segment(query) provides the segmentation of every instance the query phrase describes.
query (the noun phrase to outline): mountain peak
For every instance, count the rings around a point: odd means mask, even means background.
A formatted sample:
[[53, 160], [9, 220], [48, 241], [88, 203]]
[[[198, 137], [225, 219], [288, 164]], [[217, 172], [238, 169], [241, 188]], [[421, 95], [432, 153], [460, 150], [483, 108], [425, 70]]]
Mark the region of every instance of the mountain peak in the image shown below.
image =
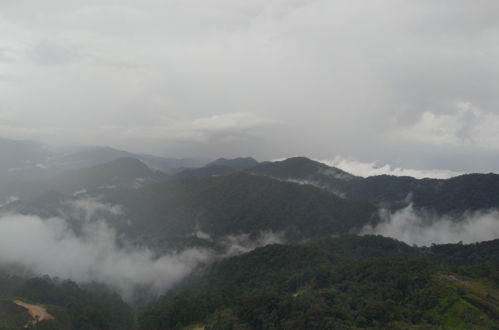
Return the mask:
[[237, 170], [243, 170], [257, 166], [260, 163], [251, 157], [239, 157], [237, 158], [229, 159], [223, 158], [219, 158], [212, 162], [206, 165], [204, 166], [206, 167], [219, 166], [227, 166]]
[[251, 173], [270, 176], [287, 179], [288, 178], [304, 179], [318, 174], [324, 176], [330, 176], [339, 179], [350, 179], [356, 177], [348, 173], [339, 169], [302, 156], [298, 157], [293, 157], [280, 161], [263, 163], [251, 169]]

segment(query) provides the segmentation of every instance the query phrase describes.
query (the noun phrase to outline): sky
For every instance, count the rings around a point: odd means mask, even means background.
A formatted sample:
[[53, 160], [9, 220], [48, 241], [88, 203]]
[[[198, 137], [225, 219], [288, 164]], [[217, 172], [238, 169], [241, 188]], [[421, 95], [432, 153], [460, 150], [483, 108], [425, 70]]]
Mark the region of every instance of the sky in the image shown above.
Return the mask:
[[33, 139], [56, 145], [67, 144], [101, 145], [174, 157], [218, 157], [253, 156], [260, 160], [299, 155], [320, 159], [349, 159], [364, 163], [378, 162], [400, 168], [465, 172], [499, 172], [499, 2], [494, 0], [423, 0], [411, 1], [389, 0], [366, 1], [354, 0], [0, 0], [0, 136], [21, 139]]

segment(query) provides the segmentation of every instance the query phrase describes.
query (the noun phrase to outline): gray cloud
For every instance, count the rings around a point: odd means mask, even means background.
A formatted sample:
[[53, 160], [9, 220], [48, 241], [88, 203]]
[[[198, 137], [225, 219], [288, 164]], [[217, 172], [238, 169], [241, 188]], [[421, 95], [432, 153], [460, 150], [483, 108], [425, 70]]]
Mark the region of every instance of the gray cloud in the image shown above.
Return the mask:
[[49, 42], [45, 40], [40, 42], [33, 47], [31, 54], [31, 58], [35, 63], [43, 66], [47, 65], [48, 66], [63, 65], [68, 63], [75, 58], [74, 57], [71, 50], [65, 47]]
[[467, 243], [471, 243], [495, 239], [499, 238], [499, 212], [496, 210], [486, 210], [471, 212], [466, 212], [462, 215], [453, 217], [449, 216], [438, 217], [421, 211], [416, 211], [411, 205], [403, 209], [392, 213], [385, 210], [380, 211], [383, 221], [375, 226], [367, 226], [360, 232], [363, 234], [376, 234], [395, 238], [410, 244], [415, 244], [421, 246], [428, 246], [432, 244], [456, 243], [460, 242]]
[[[499, 147], [499, 98], [496, 91], [499, 74], [499, 51], [495, 44], [499, 34], [498, 4], [492, 0], [424, 1], [403, 2], [388, 0], [374, 2], [337, 0], [267, 1], [218, 0], [210, 2], [196, 1], [66, 1], [52, 0], [41, 3], [34, 1], [3, 1], [0, 5], [0, 32], [5, 30], [0, 49], [16, 49], [8, 54], [10, 62], [0, 61], [0, 75], [16, 78], [16, 84], [0, 79], [0, 110], [16, 114], [8, 123], [0, 122], [3, 132], [11, 137], [37, 138], [54, 143], [62, 140], [74, 143], [100, 144], [177, 156], [198, 155], [234, 156], [248, 154], [265, 159], [300, 154], [325, 159], [341, 154], [367, 161], [375, 159], [405, 167], [425, 169], [445, 168], [449, 162], [457, 171], [498, 170], [499, 161], [492, 156]], [[465, 162], [480, 147], [481, 166]], [[232, 125], [218, 125], [229, 119]]]
[[109, 285], [119, 290], [127, 298], [132, 298], [134, 288], [142, 286], [150, 288], [154, 292], [162, 292], [187, 275], [202, 262], [207, 262], [212, 256], [210, 251], [199, 249], [188, 249], [180, 252], [162, 255], [158, 256], [146, 248], [122, 245], [117, 244], [116, 233], [103, 221], [97, 221], [85, 223], [82, 228], [82, 235], [78, 236], [70, 230], [66, 221], [60, 218], [42, 219], [36, 216], [14, 215], [5, 215], [0, 218], [0, 265], [8, 265], [17, 264], [25, 267], [36, 274], [45, 274], [62, 278], [67, 278], [80, 282], [98, 281]]
[[285, 241], [284, 236], [286, 235], [283, 233], [275, 233], [271, 231], [264, 231], [261, 232], [253, 238], [248, 234], [229, 235], [225, 237], [221, 240], [221, 244], [225, 249], [224, 256], [232, 256], [237, 255], [251, 251], [257, 248], [272, 244], [283, 244]]
[[[0, 214], [0, 267], [17, 268], [21, 267], [36, 275], [47, 275], [64, 279], [70, 279], [80, 283], [87, 283], [95, 281], [106, 284], [118, 290], [125, 299], [132, 301], [139, 290], [155, 295], [161, 294], [188, 275], [198, 267], [218, 259], [243, 253], [268, 244], [279, 244], [284, 242], [284, 233], [262, 232], [252, 236], [248, 234], [229, 235], [215, 240], [208, 234], [199, 230], [193, 233], [194, 237], [214, 243], [218, 246], [219, 250], [193, 247], [167, 253], [159, 254], [145, 246], [132, 245], [113, 228], [117, 221], [126, 221], [126, 214], [121, 206], [104, 203], [95, 198], [85, 197], [67, 202], [65, 211], [60, 210], [60, 217], [44, 218], [34, 215]], [[4, 204], [16, 201], [16, 197], [11, 197]], [[65, 218], [72, 218], [71, 223]]]
[[366, 177], [380, 175], [409, 176], [416, 178], [434, 178], [445, 179], [463, 174], [463, 173], [447, 170], [423, 170], [407, 168], [395, 167], [389, 164], [377, 161], [371, 162], [364, 162], [349, 158], [340, 156], [336, 156], [334, 160], [320, 160], [321, 162], [340, 169], [352, 174], [359, 176]]

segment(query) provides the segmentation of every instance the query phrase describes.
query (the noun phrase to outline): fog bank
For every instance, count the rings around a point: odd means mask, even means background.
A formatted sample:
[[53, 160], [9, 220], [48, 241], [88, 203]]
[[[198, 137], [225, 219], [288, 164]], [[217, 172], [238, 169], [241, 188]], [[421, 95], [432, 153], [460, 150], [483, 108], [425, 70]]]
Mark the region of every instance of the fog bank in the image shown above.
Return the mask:
[[20, 264], [36, 274], [69, 279], [82, 283], [96, 281], [115, 287], [125, 297], [130, 297], [134, 288], [145, 286], [157, 292], [163, 292], [188, 274], [201, 263], [209, 261], [213, 256], [211, 251], [193, 248], [174, 253], [158, 256], [147, 248], [118, 244], [116, 232], [103, 221], [88, 222], [83, 224], [81, 236], [77, 236], [69, 227], [65, 219], [57, 218], [43, 219], [36, 216], [16, 215], [12, 214], [0, 216], [0, 266], [15, 264]]
[[432, 244], [457, 243], [459, 242], [468, 243], [491, 240], [499, 238], [499, 211], [494, 209], [489, 210], [473, 211], [466, 212], [461, 215], [456, 217], [444, 216], [439, 217], [428, 213], [415, 210], [411, 204], [407, 207], [393, 213], [386, 210], [380, 211], [380, 215], [383, 220], [378, 224], [374, 226], [369, 225], [364, 227], [361, 232], [363, 234], [376, 234], [395, 238], [404, 242], [421, 246], [427, 246]]

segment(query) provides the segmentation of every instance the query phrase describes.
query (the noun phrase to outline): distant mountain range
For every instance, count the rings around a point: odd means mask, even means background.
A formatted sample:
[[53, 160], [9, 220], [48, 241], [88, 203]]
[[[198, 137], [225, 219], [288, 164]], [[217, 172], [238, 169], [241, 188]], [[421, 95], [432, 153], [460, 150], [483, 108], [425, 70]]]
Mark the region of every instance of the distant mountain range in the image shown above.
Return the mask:
[[[0, 149], [15, 153], [0, 165], [0, 214], [7, 217], [14, 214], [35, 215], [42, 219], [64, 218], [64, 229], [55, 239], [70, 232], [71, 243], [78, 242], [90, 225], [105, 222], [107, 226], [93, 227], [97, 236], [109, 226], [116, 241], [104, 245], [105, 251], [89, 248], [98, 258], [108, 250], [119, 249], [118, 259], [111, 259], [135, 270], [129, 262], [147, 256], [155, 267], [157, 261], [170, 258], [180, 251], [187, 251], [186, 260], [209, 250], [210, 260], [192, 267], [193, 273], [160, 298], [148, 296], [144, 301], [134, 301], [135, 311], [109, 288], [97, 283], [75, 283], [61, 279], [40, 278], [26, 271], [30, 265], [0, 267], [0, 329], [22, 329], [32, 318], [15, 302], [17, 298], [44, 308], [55, 318], [40, 323], [34, 328], [47, 329], [460, 329], [493, 329], [498, 327], [499, 307], [499, 240], [468, 245], [449, 244], [418, 247], [380, 236], [358, 236], [366, 226], [374, 227], [385, 221], [379, 210], [398, 211], [409, 206], [422, 214], [444, 216], [456, 223], [463, 220], [458, 216], [467, 212], [499, 209], [499, 174], [469, 174], [447, 179], [420, 179], [382, 175], [364, 178], [304, 157], [294, 157], [281, 161], [260, 163], [252, 158], [220, 159], [206, 163], [133, 154], [109, 148], [90, 148], [69, 153], [55, 153], [33, 142], [0, 140]], [[152, 288], [142, 286], [133, 288], [143, 294]], [[486, 229], [493, 228], [497, 219], [490, 217]], [[132, 247], [146, 247], [138, 253]]]
[[499, 174], [469, 174], [458, 176], [448, 179], [417, 179], [410, 177], [403, 177], [384, 175], [374, 176], [365, 178], [354, 176], [339, 169], [322, 164], [304, 157], [296, 157], [277, 162], [269, 162], [247, 170], [250, 173], [266, 176], [286, 181], [312, 185], [332, 192], [346, 199], [364, 201], [382, 207], [396, 209], [412, 203], [418, 208], [425, 208], [440, 214], [451, 213], [499, 207]]
[[134, 158], [139, 160], [151, 168], [165, 172], [181, 168], [190, 168], [202, 166], [208, 162], [202, 159], [190, 158], [184, 159], [168, 158], [144, 154], [136, 154], [108, 147], [98, 147], [94, 146], [86, 147], [66, 147], [64, 151], [58, 151], [54, 149], [37, 142], [18, 140], [13, 140], [0, 137], [0, 182], [16, 179], [23, 180], [40, 179], [47, 178], [65, 171], [70, 170], [85, 168], [109, 162], [119, 158]]
[[[412, 204], [414, 208], [441, 215], [459, 214], [471, 210], [483, 210], [499, 207], [499, 174], [471, 174], [444, 180], [436, 179], [416, 179], [409, 177], [379, 176], [362, 178], [304, 157], [296, 157], [281, 161], [259, 163], [251, 158], [221, 159], [196, 169], [188, 169], [168, 174], [152, 169], [138, 159], [130, 158], [119, 158], [107, 163], [64, 172], [49, 179], [4, 185], [3, 189], [22, 199], [4, 207], [12, 211], [54, 216], [60, 216], [66, 202], [79, 198], [96, 198], [111, 205], [123, 206], [128, 225], [118, 229], [134, 241], [141, 241], [162, 250], [180, 246], [209, 245], [221, 237], [246, 233], [255, 236], [266, 231], [282, 234], [286, 239], [291, 241], [359, 232], [366, 225], [376, 225], [381, 220], [378, 213], [380, 208], [387, 208], [394, 211]], [[200, 239], [195, 232], [204, 232], [209, 239]], [[57, 199], [48, 203], [51, 198]]]

